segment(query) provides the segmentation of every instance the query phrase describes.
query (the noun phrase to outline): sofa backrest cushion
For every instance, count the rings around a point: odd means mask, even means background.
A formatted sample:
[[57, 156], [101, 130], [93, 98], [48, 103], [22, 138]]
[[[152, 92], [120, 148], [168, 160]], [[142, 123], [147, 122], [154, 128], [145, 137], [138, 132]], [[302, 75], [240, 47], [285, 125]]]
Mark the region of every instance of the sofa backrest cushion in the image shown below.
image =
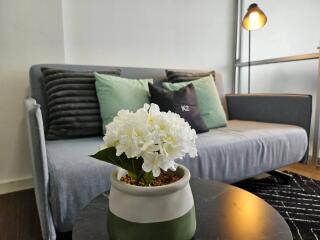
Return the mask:
[[103, 74], [95, 73], [95, 77], [96, 93], [98, 97], [100, 108], [100, 112], [103, 123], [103, 133], [106, 130], [105, 126], [112, 122], [117, 115], [120, 110], [125, 109], [131, 111], [135, 111], [143, 107], [145, 103], [150, 103], [149, 91], [148, 87], [148, 83], [153, 83], [153, 79], [130, 79], [122, 77], [115, 76]]
[[202, 118], [206, 124], [209, 129], [224, 127], [227, 125], [226, 115], [223, 109], [219, 96], [216, 86], [213, 79], [211, 74], [204, 77], [194, 80], [188, 81], [174, 82], [176, 83], [168, 82], [163, 83], [164, 88], [169, 89], [167, 90], [175, 91], [181, 88], [186, 86], [191, 83], [194, 85], [197, 97], [197, 100]]
[[[35, 99], [39, 105], [40, 104], [43, 117], [45, 133], [48, 129], [47, 112], [46, 106], [47, 106], [45, 94], [45, 90], [44, 77], [41, 68], [47, 67], [51, 68], [55, 68], [74, 71], [107, 71], [111, 70], [120, 69], [120, 76], [128, 78], [150, 78], [154, 79], [154, 83], [160, 85], [161, 81], [166, 80], [166, 74], [165, 69], [149, 68], [120, 67], [112, 66], [104, 66], [82, 65], [56, 64], [42, 64], [38, 65], [35, 65], [30, 68], [30, 83], [31, 97]], [[215, 71], [215, 80], [221, 101], [225, 108], [225, 96], [223, 90], [223, 85], [221, 76]]]
[[150, 102], [159, 105], [160, 110], [166, 112], [170, 111], [179, 114], [183, 118], [189, 123], [192, 129], [194, 129], [198, 133], [208, 132], [209, 130], [205, 123], [200, 114], [195, 87], [191, 84], [181, 88], [177, 91], [168, 91], [163, 88], [149, 83], [150, 98]]
[[185, 82], [194, 80], [202, 78], [207, 76], [210, 75], [215, 79], [215, 72], [214, 70], [210, 71], [193, 71], [171, 70], [166, 70], [166, 74], [167, 78], [168, 81], [173, 83], [180, 82]]
[[[99, 105], [96, 92], [94, 72], [90, 71], [73, 71], [54, 68], [42, 68], [42, 72], [45, 80], [45, 88], [47, 107], [46, 105], [47, 113], [48, 128], [46, 136], [47, 140], [96, 136], [102, 135], [102, 121], [101, 121]], [[120, 70], [101, 71], [101, 73], [119, 76], [120, 74]]]
[[224, 90], [222, 79], [222, 77], [219, 73], [214, 70], [209, 70], [211, 71], [205, 70], [170, 70], [166, 70], [167, 81], [174, 83], [179, 82], [183, 82], [190, 81], [202, 78], [207, 76], [210, 75], [213, 77], [222, 105], [226, 115], [228, 115], [227, 107]]

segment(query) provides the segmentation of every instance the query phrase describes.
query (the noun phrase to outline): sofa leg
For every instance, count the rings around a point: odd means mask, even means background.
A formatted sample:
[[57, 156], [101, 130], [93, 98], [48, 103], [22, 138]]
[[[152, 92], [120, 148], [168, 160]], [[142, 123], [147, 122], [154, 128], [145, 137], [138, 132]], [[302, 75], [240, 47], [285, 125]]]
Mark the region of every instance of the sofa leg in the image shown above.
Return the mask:
[[280, 179], [281, 179], [282, 183], [285, 184], [290, 184], [290, 183], [292, 179], [291, 175], [288, 174], [278, 170], [272, 170], [274, 171], [270, 171], [267, 173]]

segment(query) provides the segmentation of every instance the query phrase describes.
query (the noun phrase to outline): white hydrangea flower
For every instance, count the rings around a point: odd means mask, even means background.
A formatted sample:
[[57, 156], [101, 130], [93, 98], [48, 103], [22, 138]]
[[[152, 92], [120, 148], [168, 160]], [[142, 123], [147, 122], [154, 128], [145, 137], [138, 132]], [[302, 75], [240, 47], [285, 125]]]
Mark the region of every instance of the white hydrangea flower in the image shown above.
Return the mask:
[[162, 169], [166, 171], [169, 168], [168, 163], [163, 157], [163, 156], [156, 152], [151, 152], [143, 155], [144, 162], [142, 166], [142, 168], [145, 172], [149, 172], [152, 171], [154, 177], [158, 177], [159, 176], [161, 172], [160, 169]]
[[144, 161], [143, 165], [143, 169], [146, 173], [152, 171], [154, 177], [159, 176], [161, 169], [165, 171], [169, 169], [175, 170], [176, 166], [174, 160], [181, 159], [187, 154], [191, 157], [197, 157], [196, 140], [196, 132], [192, 129], [188, 123], [177, 114], [170, 112], [160, 112], [159, 106], [155, 104], [145, 104], [144, 107], [138, 110], [134, 113], [127, 110], [121, 110], [111, 123], [106, 126], [106, 134], [103, 139], [104, 143], [101, 148], [115, 147], [118, 156], [124, 153], [129, 158], [137, 158], [142, 157]]

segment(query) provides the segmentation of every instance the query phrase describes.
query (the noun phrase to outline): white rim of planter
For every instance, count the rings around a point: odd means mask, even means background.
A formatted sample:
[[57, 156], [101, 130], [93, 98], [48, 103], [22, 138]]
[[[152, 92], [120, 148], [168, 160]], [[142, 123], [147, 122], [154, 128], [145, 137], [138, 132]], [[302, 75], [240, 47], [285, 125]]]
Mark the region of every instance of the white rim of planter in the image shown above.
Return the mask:
[[181, 176], [182, 174], [182, 178], [175, 182], [166, 185], [158, 186], [138, 186], [129, 184], [119, 180], [119, 179], [127, 173], [125, 169], [117, 168], [112, 172], [111, 177], [111, 182], [112, 186], [119, 190], [119, 191], [126, 192], [132, 195], [147, 196], [153, 195], [152, 196], [158, 195], [169, 194], [180, 190], [186, 186], [189, 182], [191, 176], [189, 171], [185, 166], [178, 164], [176, 172]]

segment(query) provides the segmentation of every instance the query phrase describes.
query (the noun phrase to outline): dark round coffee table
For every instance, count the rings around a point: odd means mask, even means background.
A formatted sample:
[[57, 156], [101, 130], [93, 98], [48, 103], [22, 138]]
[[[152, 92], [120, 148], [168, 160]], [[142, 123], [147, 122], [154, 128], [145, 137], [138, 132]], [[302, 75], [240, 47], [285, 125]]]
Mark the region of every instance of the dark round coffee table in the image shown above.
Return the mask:
[[[256, 196], [248, 192], [236, 187], [218, 182], [196, 179], [192, 179], [190, 183], [194, 197], [197, 217], [197, 230], [194, 239], [198, 240], [225, 239], [231, 240], [235, 239], [240, 240], [254, 240], [258, 239], [271, 240], [279, 239], [283, 240], [292, 239], [292, 235], [286, 222], [276, 210], [264, 201]], [[106, 194], [102, 194], [96, 198], [83, 209], [75, 221], [73, 232], [73, 240], [109, 240], [107, 230], [107, 219], [108, 199]], [[129, 235], [126, 240], [131, 240]]]

